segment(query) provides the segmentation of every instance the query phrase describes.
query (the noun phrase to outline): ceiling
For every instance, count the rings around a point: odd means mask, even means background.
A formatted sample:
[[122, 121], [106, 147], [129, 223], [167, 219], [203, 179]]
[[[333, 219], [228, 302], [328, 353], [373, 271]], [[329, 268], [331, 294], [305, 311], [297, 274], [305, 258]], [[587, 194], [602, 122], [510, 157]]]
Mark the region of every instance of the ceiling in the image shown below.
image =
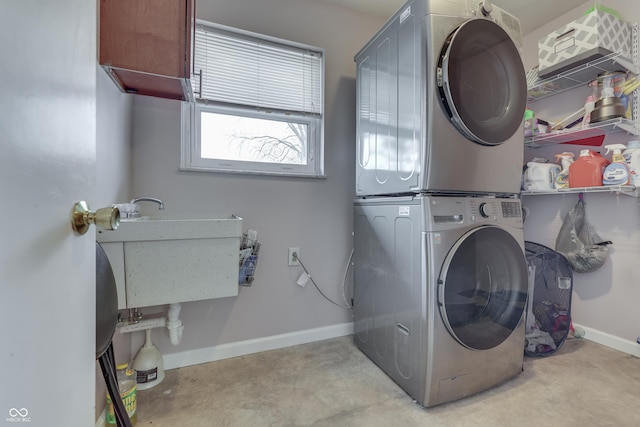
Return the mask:
[[[519, 18], [521, 23], [522, 33], [526, 34], [559, 16], [583, 4], [588, 3], [584, 0], [564, 0], [560, 1], [556, 0], [495, 0], [490, 2]], [[321, 0], [323, 1], [339, 5], [359, 12], [368, 14], [385, 19], [391, 17], [405, 2], [405, 0]]]

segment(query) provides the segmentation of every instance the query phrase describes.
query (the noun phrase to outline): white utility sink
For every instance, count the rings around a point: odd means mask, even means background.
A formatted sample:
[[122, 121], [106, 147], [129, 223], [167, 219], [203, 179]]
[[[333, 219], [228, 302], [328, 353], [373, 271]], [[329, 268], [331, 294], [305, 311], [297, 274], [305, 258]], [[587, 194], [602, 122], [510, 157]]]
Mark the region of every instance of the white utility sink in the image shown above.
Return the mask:
[[97, 230], [97, 240], [105, 250], [112, 266], [118, 287], [119, 309], [132, 308], [223, 297], [238, 295], [239, 246], [242, 233], [242, 218], [233, 215], [223, 216], [213, 215], [209, 217], [144, 217], [132, 219], [122, 219], [117, 230]]
[[227, 217], [202, 218], [184, 217], [161, 217], [151, 216], [121, 219], [119, 228], [115, 230], [98, 230], [98, 242], [174, 240], [215, 238], [238, 237], [241, 233], [242, 219], [231, 215]]

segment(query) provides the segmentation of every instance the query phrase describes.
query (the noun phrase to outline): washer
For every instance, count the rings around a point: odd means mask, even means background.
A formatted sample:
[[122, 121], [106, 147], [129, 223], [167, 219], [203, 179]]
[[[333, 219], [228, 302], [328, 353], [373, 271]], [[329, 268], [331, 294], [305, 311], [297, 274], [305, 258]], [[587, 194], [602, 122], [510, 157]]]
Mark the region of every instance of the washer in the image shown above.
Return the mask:
[[357, 65], [357, 128], [356, 195], [362, 196], [419, 193], [424, 192], [506, 194], [519, 192], [524, 143], [523, 130], [523, 117], [526, 106], [526, 78], [521, 55], [521, 38], [519, 20], [486, 1], [470, 0], [414, 0], [406, 3], [355, 57]]
[[421, 405], [428, 407], [459, 399], [502, 383], [522, 372], [524, 347], [524, 317], [528, 286], [520, 200], [515, 198], [436, 196], [422, 196], [362, 199], [355, 201], [354, 304], [354, 341], [359, 348]]

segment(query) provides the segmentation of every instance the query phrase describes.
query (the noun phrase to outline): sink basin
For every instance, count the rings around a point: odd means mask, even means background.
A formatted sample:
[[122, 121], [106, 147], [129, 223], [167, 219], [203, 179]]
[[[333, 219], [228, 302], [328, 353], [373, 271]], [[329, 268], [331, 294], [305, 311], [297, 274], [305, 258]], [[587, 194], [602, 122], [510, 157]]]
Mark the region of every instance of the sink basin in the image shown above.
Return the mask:
[[96, 237], [105, 251], [114, 271], [118, 292], [118, 309], [135, 308], [173, 303], [234, 296], [238, 294], [239, 252], [240, 239], [242, 235], [242, 218], [232, 215], [207, 217], [146, 217], [121, 219], [118, 230], [98, 230]]
[[225, 216], [205, 217], [200, 218], [188, 217], [162, 217], [148, 216], [137, 218], [127, 218], [121, 219], [118, 229], [114, 230], [97, 230], [97, 238], [98, 242], [115, 242], [190, 239], [237, 237], [241, 234], [242, 219], [234, 215]]

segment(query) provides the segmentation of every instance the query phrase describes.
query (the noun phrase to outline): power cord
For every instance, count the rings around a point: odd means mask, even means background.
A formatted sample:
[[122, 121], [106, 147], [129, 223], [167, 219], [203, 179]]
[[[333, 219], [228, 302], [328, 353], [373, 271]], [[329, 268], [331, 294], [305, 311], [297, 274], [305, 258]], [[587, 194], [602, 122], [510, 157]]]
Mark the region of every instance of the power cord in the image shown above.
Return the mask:
[[[354, 251], [352, 248], [349, 258], [345, 267], [344, 275], [343, 276], [343, 300], [345, 304], [345, 306], [351, 309], [353, 309], [352, 305], [348, 303], [346, 296], [346, 289], [347, 275], [354, 255]], [[352, 289], [352, 296], [353, 294], [353, 287]]]
[[[328, 301], [340, 308], [349, 310], [353, 308], [347, 304], [344, 306], [334, 301], [324, 294], [318, 286], [309, 272], [304, 265], [304, 264], [300, 257], [294, 252], [292, 256], [297, 260], [307, 276], [319, 293]], [[347, 264], [347, 268], [345, 271], [345, 279], [343, 282], [343, 296], [346, 304], [346, 299], [344, 287], [344, 283], [346, 283], [346, 273], [348, 269], [349, 264]], [[349, 260], [350, 261], [353, 255], [353, 250]]]

